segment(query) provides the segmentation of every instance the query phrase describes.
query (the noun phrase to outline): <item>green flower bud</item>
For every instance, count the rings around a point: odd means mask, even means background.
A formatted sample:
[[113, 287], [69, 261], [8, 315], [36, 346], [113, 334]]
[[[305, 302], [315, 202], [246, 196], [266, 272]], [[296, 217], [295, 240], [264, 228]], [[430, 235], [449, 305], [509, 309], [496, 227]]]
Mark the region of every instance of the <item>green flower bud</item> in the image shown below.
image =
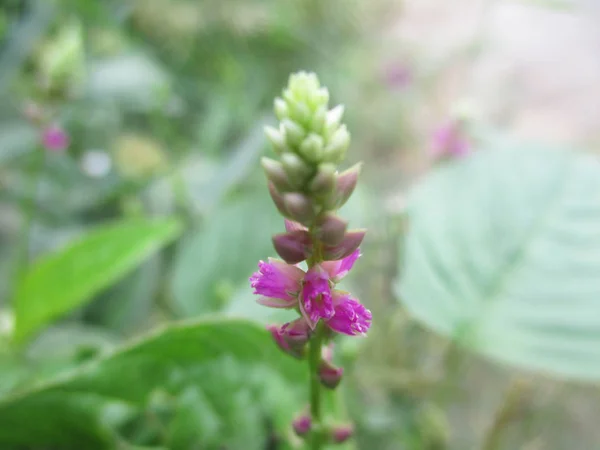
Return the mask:
[[296, 99], [305, 99], [310, 96], [320, 88], [320, 84], [316, 74], [303, 71], [297, 73], [290, 76], [289, 85], [289, 89]]
[[322, 135], [323, 131], [326, 121], [327, 115], [327, 111], [326, 107], [322, 106], [316, 110], [312, 116], [309, 126], [310, 130], [317, 134]]
[[324, 132], [326, 138], [330, 138], [338, 129], [341, 123], [344, 111], [344, 105], [339, 105], [326, 113], [325, 128]]
[[306, 134], [302, 126], [295, 122], [289, 119], [284, 119], [280, 122], [285, 133], [285, 139], [287, 143], [290, 147], [296, 147], [300, 145]]
[[286, 146], [284, 137], [283, 133], [276, 129], [270, 126], [266, 126], [264, 129], [265, 134], [267, 138], [271, 144], [276, 154], [280, 154], [286, 151]]
[[341, 162], [345, 158], [346, 152], [350, 143], [350, 135], [345, 125], [341, 125], [328, 142], [324, 152], [324, 157], [325, 161], [337, 163]]
[[308, 137], [304, 139], [299, 149], [299, 153], [306, 159], [311, 162], [316, 163], [320, 162], [323, 157], [323, 153], [324, 141], [322, 137], [314, 133], [310, 133]]
[[261, 164], [265, 172], [267, 179], [274, 184], [277, 189], [282, 192], [286, 192], [292, 190], [289, 178], [281, 163], [272, 159], [263, 157], [261, 160]]
[[309, 103], [313, 110], [321, 106], [326, 106], [329, 101], [329, 92], [327, 88], [324, 87], [317, 90], [312, 94], [310, 98]]
[[281, 163], [288, 179], [294, 188], [302, 188], [312, 172], [311, 168], [297, 155], [288, 151], [281, 156]]
[[308, 125], [311, 120], [311, 111], [305, 103], [301, 101], [292, 100], [287, 102], [290, 118], [299, 123], [304, 125]]
[[282, 120], [288, 117], [289, 115], [289, 110], [286, 102], [282, 99], [278, 97], [278, 98], [275, 99], [274, 104], [274, 108], [275, 114], [278, 119], [278, 120]]
[[320, 196], [327, 196], [332, 193], [336, 185], [336, 165], [329, 163], [319, 164], [316, 174], [309, 185], [309, 191]]

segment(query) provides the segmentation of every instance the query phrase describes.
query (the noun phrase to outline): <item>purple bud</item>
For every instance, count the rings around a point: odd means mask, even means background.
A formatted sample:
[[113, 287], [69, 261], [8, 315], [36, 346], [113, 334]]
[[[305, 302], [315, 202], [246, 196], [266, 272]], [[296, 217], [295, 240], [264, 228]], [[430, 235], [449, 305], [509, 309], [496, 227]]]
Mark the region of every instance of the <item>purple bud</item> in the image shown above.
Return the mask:
[[338, 245], [343, 241], [348, 223], [334, 214], [330, 213], [326, 213], [320, 220], [317, 229], [317, 237], [326, 245], [333, 246]]
[[333, 191], [336, 185], [336, 168], [334, 164], [328, 163], [324, 163], [319, 165], [316, 173], [309, 186], [310, 191], [319, 195], [328, 195]]
[[298, 359], [302, 359], [304, 357], [304, 353], [303, 349], [299, 349], [291, 348], [287, 343], [283, 336], [282, 327], [275, 325], [267, 325], [266, 328], [271, 334], [275, 342], [280, 349], [284, 352]]
[[324, 246], [323, 258], [327, 261], [333, 261], [345, 258], [354, 252], [361, 244], [366, 234], [366, 230], [362, 229], [357, 229], [346, 232], [341, 243], [335, 246]]
[[305, 345], [309, 340], [311, 333], [311, 329], [309, 325], [303, 317], [301, 317], [291, 322], [287, 323], [282, 326], [280, 331], [284, 340], [290, 349], [300, 352], [302, 352]]
[[285, 208], [288, 212], [288, 216], [295, 221], [304, 224], [309, 224], [314, 218], [314, 208], [311, 200], [306, 196], [300, 193], [288, 193], [283, 195], [283, 199]]
[[63, 128], [57, 125], [51, 125], [43, 130], [42, 135], [42, 143], [44, 147], [48, 150], [58, 152], [65, 150], [69, 145], [70, 141], [69, 137]]
[[310, 416], [306, 415], [302, 415], [295, 418], [292, 423], [292, 426], [296, 434], [301, 437], [306, 436], [310, 431], [312, 427], [312, 421]]
[[273, 240], [274, 248], [281, 258], [289, 264], [296, 264], [303, 261], [309, 257], [311, 246], [311, 240], [308, 231], [305, 231], [295, 231], [274, 235], [272, 239]]
[[343, 368], [334, 366], [330, 361], [322, 360], [320, 364], [319, 369], [318, 375], [321, 382], [324, 386], [330, 389], [334, 389], [338, 386], [341, 381], [344, 372]]
[[284, 217], [288, 215], [287, 211], [284, 204], [283, 197], [272, 182], [268, 182], [268, 189], [272, 199], [277, 209]]
[[344, 443], [352, 437], [354, 433], [354, 427], [349, 424], [344, 425], [339, 425], [332, 428], [331, 433], [331, 439], [334, 443], [339, 444]]
[[433, 157], [437, 159], [443, 159], [460, 158], [466, 156], [471, 150], [470, 145], [465, 136], [460, 121], [456, 120], [451, 120], [437, 128], [433, 134], [430, 152]]
[[291, 190], [291, 186], [288, 179], [287, 175], [281, 163], [269, 158], [263, 157], [261, 160], [261, 164], [265, 172], [267, 178], [270, 182], [274, 184], [277, 189], [284, 192]]
[[335, 190], [329, 200], [327, 205], [329, 209], [337, 209], [344, 205], [352, 194], [357, 184], [358, 178], [360, 174], [362, 166], [362, 163], [358, 163], [345, 171], [337, 175]]
[[286, 231], [290, 232], [293, 231], [307, 231], [307, 228], [301, 224], [297, 222], [291, 221], [293, 220], [284, 219], [284, 223], [285, 225]]

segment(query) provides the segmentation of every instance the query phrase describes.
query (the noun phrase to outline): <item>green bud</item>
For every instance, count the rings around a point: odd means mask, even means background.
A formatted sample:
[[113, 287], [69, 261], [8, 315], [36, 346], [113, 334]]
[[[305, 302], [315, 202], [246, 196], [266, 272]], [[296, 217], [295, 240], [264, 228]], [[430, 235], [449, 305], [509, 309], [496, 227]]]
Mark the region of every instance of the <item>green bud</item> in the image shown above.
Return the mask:
[[289, 89], [293, 94], [296, 99], [304, 99], [312, 95], [311, 94], [319, 89], [320, 85], [319, 81], [315, 73], [309, 73], [305, 71], [301, 71], [290, 76], [289, 85]]
[[289, 119], [284, 119], [280, 122], [285, 133], [285, 139], [287, 143], [290, 147], [294, 147], [299, 146], [306, 134], [302, 126], [295, 122]]
[[329, 99], [329, 92], [327, 88], [323, 87], [313, 92], [310, 98], [309, 103], [313, 110], [321, 106], [327, 106]]
[[321, 161], [323, 157], [323, 153], [324, 141], [322, 137], [314, 133], [310, 133], [308, 137], [304, 139], [299, 149], [300, 154], [306, 159], [314, 163], [317, 163]]
[[297, 155], [288, 151], [281, 156], [281, 163], [290, 182], [295, 188], [299, 188], [303, 187], [307, 179], [312, 172], [310, 167]]
[[274, 184], [274, 185], [278, 190], [283, 192], [290, 191], [292, 188], [290, 181], [281, 163], [272, 159], [263, 157], [261, 160], [261, 164], [265, 172], [267, 179]]
[[264, 129], [265, 134], [267, 138], [271, 144], [274, 150], [278, 155], [282, 153], [286, 150], [285, 140], [283, 134], [278, 130], [270, 126], [266, 126]]
[[326, 115], [325, 128], [324, 132], [326, 137], [329, 138], [337, 131], [341, 123], [344, 111], [344, 105], [339, 105], [334, 108], [328, 111]]
[[288, 117], [289, 115], [289, 110], [287, 105], [285, 101], [279, 97], [275, 99], [274, 104], [274, 108], [275, 114], [278, 119], [278, 120], [282, 120]]
[[292, 101], [288, 101], [287, 103], [290, 113], [290, 118], [299, 123], [307, 125], [311, 122], [311, 112], [307, 105], [303, 102], [294, 100]]
[[341, 125], [338, 129], [333, 135], [329, 141], [325, 149], [324, 154], [324, 160], [337, 163], [342, 161], [345, 157], [346, 153], [350, 143], [350, 135], [345, 125]]
[[318, 166], [317, 173], [310, 184], [309, 189], [312, 193], [319, 195], [328, 195], [333, 191], [336, 185], [336, 165], [329, 163], [325, 163]]
[[327, 111], [326, 107], [322, 106], [316, 110], [312, 116], [309, 126], [310, 130], [317, 134], [322, 134], [326, 121], [327, 115]]

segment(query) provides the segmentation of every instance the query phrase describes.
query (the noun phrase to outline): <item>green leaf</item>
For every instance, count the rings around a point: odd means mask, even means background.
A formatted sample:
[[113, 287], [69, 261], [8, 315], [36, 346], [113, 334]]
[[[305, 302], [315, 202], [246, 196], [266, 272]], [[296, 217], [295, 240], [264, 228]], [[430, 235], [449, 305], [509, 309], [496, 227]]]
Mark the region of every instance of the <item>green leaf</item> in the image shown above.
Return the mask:
[[395, 289], [407, 308], [415, 317], [439, 333], [453, 338], [465, 347], [500, 361], [529, 369], [580, 380], [600, 380], [600, 211], [600, 165], [593, 156], [510, 143], [507, 147], [482, 150], [466, 160], [449, 164], [434, 172], [419, 184], [409, 197], [408, 210], [409, 230], [406, 238], [402, 274]]
[[93, 231], [61, 250], [40, 259], [33, 265], [18, 285], [15, 300], [15, 341], [22, 342], [48, 323], [82, 304], [97, 293], [122, 277], [163, 245], [176, 237], [181, 231], [181, 223], [172, 219], [150, 220], [137, 219], [107, 225]]
[[173, 293], [175, 306], [181, 314], [190, 316], [217, 310], [226, 303], [235, 292], [236, 288], [254, 272], [259, 260], [275, 255], [270, 236], [283, 229], [283, 220], [278, 215], [265, 189], [264, 196], [250, 196], [216, 210], [209, 218], [204, 227], [194, 235], [182, 240], [175, 264], [174, 275], [171, 288]]
[[[120, 426], [125, 412], [138, 410], [140, 417], [150, 417], [161, 422], [167, 431], [165, 445], [172, 450], [197, 448], [208, 449], [227, 448], [264, 449], [269, 430], [264, 421], [270, 421], [279, 435], [285, 438], [292, 416], [302, 405], [301, 398], [305, 398], [304, 385], [305, 371], [301, 363], [281, 353], [272, 342], [269, 334], [263, 327], [245, 321], [212, 319], [178, 324], [160, 330], [70, 373], [0, 401], [0, 447], [41, 444], [66, 449], [93, 449], [115, 448], [115, 441], [131, 440], [133, 435]], [[157, 443], [131, 442], [138, 445], [157, 445]], [[122, 413], [112, 418], [115, 408]]]

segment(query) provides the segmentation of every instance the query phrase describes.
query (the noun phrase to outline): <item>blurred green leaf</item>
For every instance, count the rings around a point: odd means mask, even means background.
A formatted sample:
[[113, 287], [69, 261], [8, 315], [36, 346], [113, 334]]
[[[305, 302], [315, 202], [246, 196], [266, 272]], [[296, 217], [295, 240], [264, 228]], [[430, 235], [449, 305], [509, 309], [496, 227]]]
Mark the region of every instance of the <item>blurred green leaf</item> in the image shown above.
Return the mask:
[[183, 239], [180, 244], [174, 268], [174, 275], [171, 286], [176, 310], [182, 315], [191, 316], [216, 310], [228, 301], [240, 284], [250, 276], [255, 269], [259, 259], [275, 256], [270, 236], [283, 228], [283, 221], [270, 201], [268, 193], [264, 191], [264, 195], [244, 197], [233, 203], [216, 210], [208, 219], [204, 227], [193, 235]]
[[174, 219], [158, 220], [143, 220], [129, 220], [101, 227], [74, 242], [62, 250], [41, 259], [34, 264], [18, 285], [15, 300], [15, 338], [18, 342], [26, 339], [48, 323], [90, 299], [96, 293], [123, 276], [160, 247], [176, 237], [181, 231], [181, 224]]
[[483, 149], [467, 160], [448, 164], [427, 177], [410, 195], [408, 209], [409, 232], [406, 238], [403, 271], [395, 289], [413, 316], [439, 333], [453, 338], [465, 347], [503, 362], [530, 369], [581, 380], [600, 380], [600, 216], [600, 165], [593, 156], [511, 143]]
[[[128, 434], [118, 438], [115, 428], [121, 420], [108, 419], [109, 412], [119, 405], [145, 411], [157, 420], [163, 420], [167, 430], [168, 448], [175, 450], [233, 448], [264, 450], [270, 427], [264, 421], [271, 422], [274, 429], [282, 438], [289, 428], [289, 423], [298, 406], [304, 377], [302, 364], [280, 353], [263, 327], [245, 321], [212, 319], [174, 325], [149, 335], [108, 356], [32, 389], [6, 397], [0, 403], [0, 442], [1, 446], [32, 445], [56, 446], [62, 449], [96, 449], [115, 448], [116, 440], [129, 439]], [[139, 442], [138, 445], [158, 445]]]

